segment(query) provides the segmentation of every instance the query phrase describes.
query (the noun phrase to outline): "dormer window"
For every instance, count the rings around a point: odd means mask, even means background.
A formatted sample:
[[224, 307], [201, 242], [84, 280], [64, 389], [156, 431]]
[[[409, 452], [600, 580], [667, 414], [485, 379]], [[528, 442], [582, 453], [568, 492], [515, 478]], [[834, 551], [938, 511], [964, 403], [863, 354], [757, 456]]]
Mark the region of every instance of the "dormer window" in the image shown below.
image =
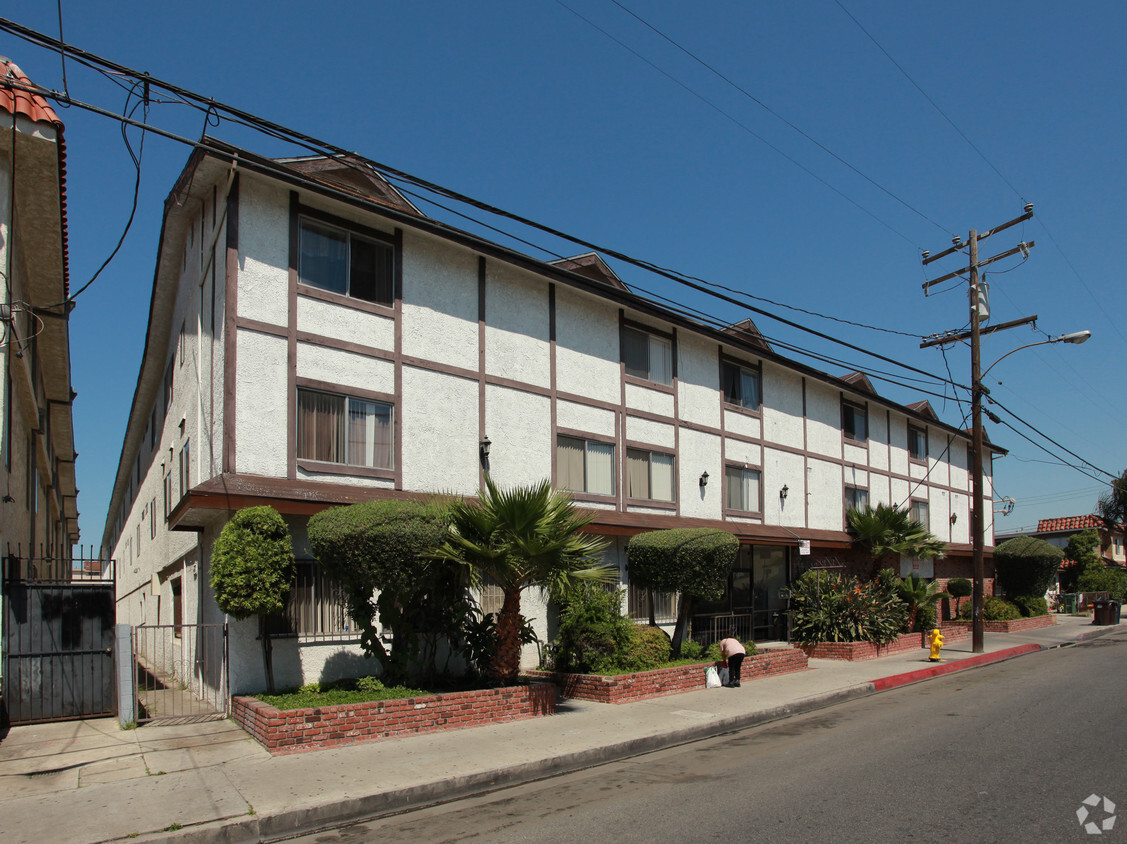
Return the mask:
[[394, 248], [392, 244], [356, 234], [345, 229], [303, 218], [300, 222], [300, 238], [299, 279], [302, 284], [369, 302], [391, 306], [394, 298]]
[[672, 355], [672, 339], [639, 328], [624, 326], [622, 330], [622, 353], [626, 374], [632, 376], [665, 385], [671, 385], [673, 378]]
[[841, 412], [843, 433], [846, 439], [861, 443], [866, 442], [868, 438], [867, 421], [867, 407], [843, 399]]

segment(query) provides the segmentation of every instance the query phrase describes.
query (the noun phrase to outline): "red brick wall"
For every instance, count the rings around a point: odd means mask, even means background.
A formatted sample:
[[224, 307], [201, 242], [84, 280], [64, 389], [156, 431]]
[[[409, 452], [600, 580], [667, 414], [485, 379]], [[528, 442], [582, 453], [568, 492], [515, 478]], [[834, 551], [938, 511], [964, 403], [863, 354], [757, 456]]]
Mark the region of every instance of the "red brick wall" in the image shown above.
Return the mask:
[[[1008, 621], [984, 621], [984, 630], [988, 632], [1011, 633], [1053, 626], [1055, 625], [1055, 618], [1051, 615], [1035, 616]], [[961, 627], [969, 631], [973, 626], [973, 621], [960, 621], [944, 622], [944, 626]]]
[[[705, 688], [705, 669], [714, 663], [696, 664], [621, 675], [606, 676], [535, 671], [526, 672], [533, 678], [547, 680], [559, 686], [563, 697], [617, 704], [697, 690]], [[741, 682], [769, 676], [803, 670], [807, 667], [807, 658], [802, 652], [789, 648], [766, 651], [746, 658], [741, 666]]]
[[232, 697], [232, 716], [238, 724], [274, 754], [284, 753], [476, 726], [555, 713], [558, 696], [555, 685], [543, 684], [441, 694], [430, 696], [282, 711], [251, 697]]
[[923, 647], [924, 633], [902, 634], [895, 640], [886, 644], [879, 644], [871, 642], [829, 642], [796, 646], [811, 658], [836, 659], [855, 661], [872, 659], [917, 649]]

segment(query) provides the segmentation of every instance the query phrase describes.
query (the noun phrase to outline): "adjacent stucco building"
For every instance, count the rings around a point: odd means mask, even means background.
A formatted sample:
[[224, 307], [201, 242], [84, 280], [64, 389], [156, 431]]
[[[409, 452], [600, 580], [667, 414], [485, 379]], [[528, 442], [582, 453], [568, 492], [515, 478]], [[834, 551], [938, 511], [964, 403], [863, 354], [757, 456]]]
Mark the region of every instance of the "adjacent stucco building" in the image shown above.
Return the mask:
[[[282, 641], [275, 645], [277, 679], [282, 686], [356, 671], [359, 658], [350, 624], [310, 556], [304, 528], [307, 516], [325, 507], [368, 499], [479, 491], [484, 470], [505, 486], [550, 478], [595, 512], [594, 529], [613, 540], [606, 557], [625, 574], [625, 542], [638, 531], [676, 526], [719, 526], [738, 535], [743, 548], [724, 601], [701, 609], [701, 618], [743, 616], [758, 639], [785, 635], [785, 587], [796, 572], [813, 565], [848, 567], [851, 547], [843, 516], [849, 504], [888, 502], [909, 506], [949, 548], [953, 565], [970, 561], [971, 489], [968, 433], [940, 421], [926, 403], [905, 407], [880, 397], [862, 374], [839, 379], [780, 356], [748, 321], [719, 331], [635, 294], [593, 253], [547, 264], [427, 218], [374, 171], [359, 162], [317, 158], [271, 161], [211, 140], [190, 159], [165, 206], [147, 339], [102, 546], [118, 560], [119, 620], [138, 624], [220, 621], [208, 584], [210, 546], [233, 510], [270, 503], [287, 517], [301, 562]], [[259, 690], [264, 685], [254, 623], [232, 626], [231, 691]], [[547, 608], [530, 596], [523, 609], [544, 637]], [[648, 618], [645, 593], [629, 591], [629, 612]], [[670, 602], [661, 598], [656, 615], [667, 618]], [[983, 507], [991, 546], [990, 500]]]

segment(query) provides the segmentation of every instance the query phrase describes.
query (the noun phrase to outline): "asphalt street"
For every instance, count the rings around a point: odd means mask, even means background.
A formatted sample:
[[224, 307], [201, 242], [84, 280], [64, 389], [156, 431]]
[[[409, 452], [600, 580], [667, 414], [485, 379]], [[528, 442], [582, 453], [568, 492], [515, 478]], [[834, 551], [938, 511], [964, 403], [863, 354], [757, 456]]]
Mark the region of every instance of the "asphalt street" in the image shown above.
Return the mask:
[[[306, 842], [543, 842], [608, 840], [638, 842], [737, 840], [776, 841], [1127, 841], [1127, 829], [1110, 819], [1127, 810], [1127, 776], [1121, 764], [1125, 743], [1122, 719], [1127, 691], [1127, 630], [1112, 635], [876, 695], [821, 711], [461, 801], [342, 827], [291, 840]], [[1099, 838], [1085, 830], [1077, 814], [1100, 827]]]

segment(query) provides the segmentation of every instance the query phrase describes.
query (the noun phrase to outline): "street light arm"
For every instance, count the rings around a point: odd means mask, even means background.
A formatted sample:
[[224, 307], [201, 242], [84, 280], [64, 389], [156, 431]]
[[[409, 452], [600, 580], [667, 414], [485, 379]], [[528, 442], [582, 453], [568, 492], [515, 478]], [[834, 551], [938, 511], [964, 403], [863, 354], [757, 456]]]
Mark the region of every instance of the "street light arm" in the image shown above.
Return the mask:
[[1011, 354], [1031, 347], [1048, 344], [1063, 342], [1074, 344], [1079, 344], [1085, 342], [1091, 335], [1090, 331], [1084, 330], [1062, 335], [1058, 337], [1040, 341], [1020, 346], [1004, 354], [982, 372], [980, 376], [980, 380], [985, 377], [991, 369]]

